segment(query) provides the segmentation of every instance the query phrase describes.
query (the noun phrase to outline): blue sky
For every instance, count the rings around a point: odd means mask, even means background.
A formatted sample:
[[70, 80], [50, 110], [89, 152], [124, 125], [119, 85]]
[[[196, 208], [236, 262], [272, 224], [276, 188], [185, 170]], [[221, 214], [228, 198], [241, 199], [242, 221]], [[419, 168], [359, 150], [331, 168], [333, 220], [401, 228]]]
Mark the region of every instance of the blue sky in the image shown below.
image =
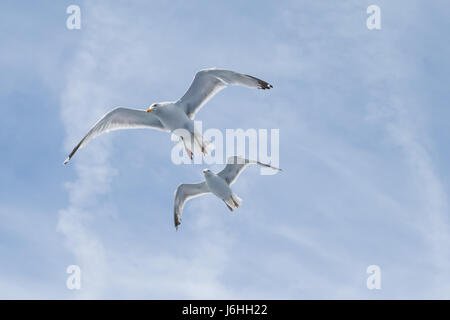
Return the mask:
[[[38, 1], [2, 1], [0, 8], [0, 103], [1, 107], [0, 130], [0, 298], [140, 298], [285, 298], [289, 299], [334, 298], [450, 298], [449, 161], [449, 95], [448, 84], [450, 45], [444, 36], [449, 27], [450, 4], [445, 1], [347, 1], [226, 1]], [[173, 192], [180, 183], [201, 181], [203, 165], [173, 165], [169, 159], [173, 144], [166, 133], [144, 130], [111, 133], [93, 141], [76, 155], [68, 166], [61, 165], [68, 152], [101, 115], [117, 105], [146, 109], [153, 102], [173, 100], [182, 95], [198, 69], [219, 67], [254, 75], [275, 85], [270, 92], [234, 87], [222, 91], [197, 114], [205, 128], [280, 128], [280, 164], [284, 173], [261, 177], [257, 168], [248, 168], [232, 188], [245, 202], [231, 215], [221, 201], [209, 195], [186, 203], [181, 230], [173, 229]], [[371, 31], [366, 28], [366, 8], [373, 3], [381, 7], [382, 30]], [[366, 267], [375, 264], [382, 268], [382, 290], [366, 289]], [[66, 267], [75, 264], [82, 269], [82, 290], [66, 289]], [[81, 6], [81, 30], [66, 29], [66, 9], [71, 3]], [[243, 112], [238, 119], [233, 110]], [[221, 164], [210, 168], [220, 170]]]

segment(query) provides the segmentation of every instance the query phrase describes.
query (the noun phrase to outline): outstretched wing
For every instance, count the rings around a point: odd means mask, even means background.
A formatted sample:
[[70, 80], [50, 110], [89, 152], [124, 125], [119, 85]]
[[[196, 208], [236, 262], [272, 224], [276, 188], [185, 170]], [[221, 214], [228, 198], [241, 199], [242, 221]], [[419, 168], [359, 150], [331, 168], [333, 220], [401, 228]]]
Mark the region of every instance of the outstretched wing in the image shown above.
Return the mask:
[[66, 165], [79, 148], [81, 148], [85, 145], [92, 139], [104, 133], [115, 130], [125, 129], [148, 128], [161, 130], [165, 130], [165, 128], [156, 116], [143, 110], [133, 109], [121, 107], [117, 107], [103, 116], [89, 131], [77, 145], [69, 155], [64, 162]]
[[217, 174], [223, 179], [230, 185], [235, 182], [235, 181], [239, 176], [246, 166], [250, 164], [257, 164], [266, 167], [281, 171], [281, 169], [256, 161], [249, 160], [238, 156], [234, 156], [228, 158], [226, 167], [221, 171]]
[[196, 113], [202, 106], [218, 92], [229, 85], [237, 85], [249, 87], [249, 88], [268, 89], [272, 88], [273, 86], [266, 82], [252, 76], [226, 70], [214, 69], [200, 70], [195, 76], [194, 79], [186, 93], [184, 95], [177, 103], [183, 109], [190, 119], [193, 119]]
[[182, 184], [177, 188], [174, 205], [174, 223], [177, 230], [181, 222], [181, 217], [184, 205], [187, 200], [197, 197], [206, 193], [210, 192], [208, 186], [207, 188], [206, 182], [203, 182], [195, 184]]

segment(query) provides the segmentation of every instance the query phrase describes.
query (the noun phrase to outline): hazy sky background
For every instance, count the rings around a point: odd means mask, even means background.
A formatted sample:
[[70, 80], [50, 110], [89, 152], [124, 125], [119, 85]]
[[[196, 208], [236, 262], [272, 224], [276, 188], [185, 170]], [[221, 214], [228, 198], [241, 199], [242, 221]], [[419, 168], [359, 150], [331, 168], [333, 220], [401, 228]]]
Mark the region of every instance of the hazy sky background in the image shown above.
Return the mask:
[[[0, 147], [0, 298], [279, 298], [298, 299], [321, 298], [450, 298], [449, 164], [450, 114], [448, 85], [450, 46], [446, 34], [450, 28], [450, 5], [448, 1], [293, 1], [2, 1], [0, 5]], [[169, 159], [173, 145], [167, 133], [145, 130], [115, 132], [98, 138], [81, 150], [67, 167], [61, 164], [71, 149], [103, 113], [118, 105], [144, 109], [154, 102], [178, 99], [186, 90], [196, 71], [210, 67], [227, 68], [259, 77], [275, 85], [269, 92], [235, 87], [222, 91], [197, 114], [206, 128], [280, 128], [280, 165], [285, 172], [271, 176], [260, 176], [257, 168], [248, 168], [232, 188], [245, 202], [232, 215], [221, 201], [211, 195], [189, 201], [184, 208], [183, 223], [177, 233], [173, 226], [174, 189], [181, 183], [201, 181], [203, 165], [173, 165]], [[381, 7], [382, 30], [372, 32], [366, 28], [366, 8], [373, 3]], [[82, 290], [73, 291], [66, 289], [66, 266], [79, 265], [82, 271]], [[366, 289], [366, 267], [379, 264], [382, 274], [382, 290]], [[81, 6], [81, 30], [66, 29], [66, 7], [72, 3]], [[210, 168], [220, 170], [221, 164]]]

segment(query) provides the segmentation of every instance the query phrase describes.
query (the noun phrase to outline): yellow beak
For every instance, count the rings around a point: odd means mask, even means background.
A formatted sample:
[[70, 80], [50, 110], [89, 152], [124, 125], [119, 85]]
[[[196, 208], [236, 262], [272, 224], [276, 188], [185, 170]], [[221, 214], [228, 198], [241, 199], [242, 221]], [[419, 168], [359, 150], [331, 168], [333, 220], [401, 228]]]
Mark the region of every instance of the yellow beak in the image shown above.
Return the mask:
[[153, 107], [151, 107], [147, 109], [146, 112], [152, 112], [154, 110]]

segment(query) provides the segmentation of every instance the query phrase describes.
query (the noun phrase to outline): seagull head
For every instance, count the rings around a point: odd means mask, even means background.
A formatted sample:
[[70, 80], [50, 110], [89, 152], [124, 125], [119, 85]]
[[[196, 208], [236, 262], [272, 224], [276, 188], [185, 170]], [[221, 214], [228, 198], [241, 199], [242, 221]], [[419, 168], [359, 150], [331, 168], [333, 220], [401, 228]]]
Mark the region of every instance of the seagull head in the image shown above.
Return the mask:
[[212, 171], [208, 169], [204, 169], [203, 168], [202, 173], [205, 175], [211, 172]]
[[156, 103], [153, 103], [153, 104], [145, 111], [150, 113], [151, 112], [157, 111], [159, 109], [160, 105]]

